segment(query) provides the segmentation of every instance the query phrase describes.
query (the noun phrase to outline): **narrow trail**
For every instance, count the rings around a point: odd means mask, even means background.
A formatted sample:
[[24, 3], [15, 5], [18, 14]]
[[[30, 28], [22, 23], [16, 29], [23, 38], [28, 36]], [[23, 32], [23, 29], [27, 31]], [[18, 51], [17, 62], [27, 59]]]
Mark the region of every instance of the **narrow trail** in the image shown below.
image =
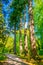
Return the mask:
[[15, 55], [10, 54], [6, 54], [4, 55], [8, 58], [7, 62], [12, 63], [15, 65], [30, 65], [28, 63], [21, 59]]
[[4, 54], [7, 58], [4, 62], [0, 62], [0, 65], [43, 65], [43, 60], [39, 62], [36, 62], [38, 61], [31, 59], [28, 63], [26, 60], [22, 59], [15, 55], [11, 54]]

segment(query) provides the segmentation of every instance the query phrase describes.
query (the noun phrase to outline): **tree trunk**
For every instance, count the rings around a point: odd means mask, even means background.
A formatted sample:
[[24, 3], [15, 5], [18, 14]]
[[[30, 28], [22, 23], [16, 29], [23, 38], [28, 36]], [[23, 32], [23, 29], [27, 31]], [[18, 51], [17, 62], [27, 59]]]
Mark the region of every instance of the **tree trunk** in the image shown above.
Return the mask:
[[21, 55], [23, 50], [22, 43], [22, 30], [21, 32], [22, 28], [22, 19], [20, 17], [20, 30], [19, 31], [20, 35], [19, 39], [20, 43], [20, 55]]
[[24, 52], [26, 56], [28, 52], [28, 47], [27, 36], [27, 29], [26, 18], [26, 8], [24, 11]]
[[14, 54], [16, 54], [16, 23], [14, 26]]
[[27, 36], [27, 29], [24, 29], [24, 47], [25, 55], [27, 55], [28, 51], [28, 47]]
[[32, 0], [28, 0], [29, 7], [29, 11], [30, 23], [30, 35], [31, 47], [32, 56], [34, 59], [37, 54], [36, 49], [36, 41], [34, 35], [34, 24], [33, 15], [32, 4]]

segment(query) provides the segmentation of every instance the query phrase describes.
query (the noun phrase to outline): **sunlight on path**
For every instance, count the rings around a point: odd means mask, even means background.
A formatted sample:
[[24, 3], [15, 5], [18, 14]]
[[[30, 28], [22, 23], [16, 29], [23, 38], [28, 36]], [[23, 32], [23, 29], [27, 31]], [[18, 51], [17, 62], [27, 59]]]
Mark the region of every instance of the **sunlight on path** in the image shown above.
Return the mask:
[[12, 63], [14, 63], [16, 65], [27, 65], [29, 64], [25, 62], [21, 59], [15, 55], [9, 54], [5, 54], [8, 58], [7, 62]]
[[8, 58], [5, 62], [9, 64], [7, 65], [11, 64], [9, 65], [43, 65], [43, 60], [39, 62], [36, 60], [32, 59], [29, 61], [23, 60], [25, 59], [21, 59], [17, 56], [12, 54], [5, 54], [7, 57]]

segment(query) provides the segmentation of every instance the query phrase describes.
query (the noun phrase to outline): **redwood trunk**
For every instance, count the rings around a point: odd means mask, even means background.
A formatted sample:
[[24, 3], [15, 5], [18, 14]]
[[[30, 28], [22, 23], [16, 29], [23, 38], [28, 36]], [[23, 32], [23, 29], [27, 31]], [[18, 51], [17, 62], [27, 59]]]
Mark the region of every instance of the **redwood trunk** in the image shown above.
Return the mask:
[[27, 36], [27, 29], [24, 29], [24, 51], [26, 56], [28, 52], [28, 47]]
[[28, 0], [29, 8], [29, 13], [30, 21], [29, 19], [30, 23], [30, 35], [31, 47], [32, 57], [35, 57], [37, 55], [36, 48], [36, 41], [34, 35], [34, 24], [33, 15], [32, 4], [32, 0]]
[[20, 36], [19, 38], [20, 44], [20, 55], [21, 55], [23, 50], [22, 45], [22, 31], [21, 33], [22, 25], [22, 19], [20, 17], [20, 28], [19, 32]]

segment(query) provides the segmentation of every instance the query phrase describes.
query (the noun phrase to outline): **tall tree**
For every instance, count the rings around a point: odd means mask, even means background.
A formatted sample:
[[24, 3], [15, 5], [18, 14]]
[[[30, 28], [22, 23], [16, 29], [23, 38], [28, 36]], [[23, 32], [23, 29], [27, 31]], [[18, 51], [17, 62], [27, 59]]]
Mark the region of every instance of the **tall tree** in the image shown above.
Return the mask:
[[[0, 49], [3, 51], [4, 45], [4, 44], [6, 37], [4, 33], [5, 29], [4, 17], [4, 16], [2, 12], [2, 8], [3, 4], [2, 6], [2, 0], [0, 2]], [[1, 48], [2, 48], [3, 49], [1, 49]]]
[[10, 16], [10, 26], [14, 27], [14, 31], [15, 31], [14, 36], [15, 40], [14, 38], [14, 53], [16, 53], [16, 26], [19, 21], [20, 23], [20, 20], [21, 14], [23, 10], [27, 0], [18, 0], [20, 1], [16, 0], [13, 0], [12, 3], [11, 7], [13, 8], [13, 11]]
[[1, 39], [0, 40], [3, 39], [3, 29], [4, 31], [3, 26], [4, 21], [2, 11], [2, 0], [0, 3], [0, 37]]
[[20, 55], [21, 55], [23, 50], [22, 41], [22, 18], [20, 18], [20, 27], [19, 32], [20, 38], [19, 36], [20, 42]]
[[24, 51], [26, 56], [28, 52], [28, 47], [27, 36], [27, 29], [26, 18], [26, 8], [24, 11]]
[[36, 42], [34, 34], [34, 24], [33, 15], [32, 4], [32, 0], [28, 0], [29, 9], [29, 13], [30, 21], [29, 19], [30, 23], [30, 39], [31, 43], [30, 41], [31, 45], [31, 49], [32, 57], [35, 58], [37, 54], [36, 47]]
[[14, 54], [16, 54], [16, 25], [18, 21], [16, 16], [18, 15], [15, 13], [18, 13], [13, 11], [10, 16], [10, 21], [12, 21], [8, 24], [10, 24], [10, 27], [14, 27]]

